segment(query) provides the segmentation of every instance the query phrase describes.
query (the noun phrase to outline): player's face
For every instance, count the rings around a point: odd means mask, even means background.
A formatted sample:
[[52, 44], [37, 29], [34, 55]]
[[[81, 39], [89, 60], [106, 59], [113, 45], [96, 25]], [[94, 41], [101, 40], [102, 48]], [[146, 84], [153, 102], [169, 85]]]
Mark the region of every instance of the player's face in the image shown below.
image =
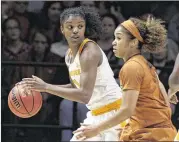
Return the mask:
[[130, 39], [126, 32], [125, 32], [121, 26], [117, 27], [114, 33], [115, 39], [112, 44], [113, 46], [113, 51], [116, 57], [122, 58], [125, 57], [128, 52], [129, 48]]
[[82, 17], [78, 16], [74, 16], [72, 15], [68, 17], [69, 18], [65, 20], [61, 28], [62, 32], [69, 44], [80, 44], [85, 38], [85, 25], [86, 27], [85, 21]]

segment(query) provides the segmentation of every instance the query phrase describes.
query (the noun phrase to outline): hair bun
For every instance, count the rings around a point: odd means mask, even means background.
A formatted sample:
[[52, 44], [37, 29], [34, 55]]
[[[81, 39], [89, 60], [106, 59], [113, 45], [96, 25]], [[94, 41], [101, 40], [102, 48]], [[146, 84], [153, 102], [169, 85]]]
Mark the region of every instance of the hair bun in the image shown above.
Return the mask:
[[163, 23], [165, 22], [160, 19], [157, 19], [150, 15], [146, 18], [140, 18], [142, 19], [134, 18], [130, 18], [134, 23], [139, 30], [140, 33], [143, 38], [144, 42], [143, 46], [142, 44], [142, 49], [145, 51], [152, 53], [155, 53], [161, 51], [166, 46], [167, 32]]

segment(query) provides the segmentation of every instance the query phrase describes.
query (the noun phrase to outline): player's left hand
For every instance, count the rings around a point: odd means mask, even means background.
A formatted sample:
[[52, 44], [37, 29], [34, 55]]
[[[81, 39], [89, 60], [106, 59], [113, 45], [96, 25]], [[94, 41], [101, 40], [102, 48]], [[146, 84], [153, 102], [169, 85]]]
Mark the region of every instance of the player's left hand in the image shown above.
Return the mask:
[[73, 132], [73, 134], [78, 133], [76, 137], [78, 140], [82, 141], [95, 136], [99, 134], [99, 131], [97, 127], [93, 125], [81, 124], [82, 127], [78, 128], [77, 130]]
[[41, 79], [33, 75], [32, 74], [32, 78], [23, 78], [22, 81], [17, 84], [18, 85], [22, 85], [25, 89], [29, 90], [33, 90], [41, 92], [46, 92], [47, 84], [46, 82], [45, 82]]
[[177, 100], [176, 92], [179, 90], [169, 89], [168, 92], [169, 99], [170, 103], [171, 103], [176, 105], [178, 102], [178, 98]]

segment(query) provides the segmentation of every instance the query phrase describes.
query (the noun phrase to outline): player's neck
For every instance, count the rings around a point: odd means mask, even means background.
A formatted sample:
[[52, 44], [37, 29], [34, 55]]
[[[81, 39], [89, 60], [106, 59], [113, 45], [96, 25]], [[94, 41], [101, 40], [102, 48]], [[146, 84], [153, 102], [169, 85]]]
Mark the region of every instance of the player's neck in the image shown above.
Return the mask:
[[84, 40], [84, 38], [80, 43], [76, 43], [74, 44], [68, 43], [69, 47], [72, 52], [73, 57], [76, 57], [76, 55], [80, 47], [80, 46]]
[[141, 55], [141, 52], [140, 51], [136, 51], [135, 52], [131, 52], [129, 55], [128, 53], [123, 59], [125, 63], [127, 61], [134, 56], [139, 55]]
[[73, 57], [75, 57], [79, 49], [79, 46], [81, 45], [76, 46], [78, 45], [69, 45], [70, 49], [72, 52]]

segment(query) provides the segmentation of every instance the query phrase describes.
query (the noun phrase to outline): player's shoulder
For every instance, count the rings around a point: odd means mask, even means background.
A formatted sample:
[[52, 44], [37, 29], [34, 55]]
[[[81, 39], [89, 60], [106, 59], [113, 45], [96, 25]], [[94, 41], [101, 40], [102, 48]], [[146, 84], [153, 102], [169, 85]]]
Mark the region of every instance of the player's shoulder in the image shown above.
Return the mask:
[[130, 69], [141, 68], [143, 66], [142, 63], [136, 60], [131, 60], [127, 62], [126, 62], [123, 67], [123, 68]]
[[128, 67], [131, 68], [129, 67], [137, 68], [138, 67], [143, 68], [144, 64], [148, 63], [147, 62], [145, 58], [141, 55], [136, 55], [138, 56], [135, 56], [130, 59], [124, 64], [126, 66], [124, 67]]
[[98, 44], [93, 41], [90, 40], [84, 45], [83, 50], [81, 54], [86, 55], [88, 55], [88, 57], [100, 57], [101, 55], [100, 47], [97, 45]]
[[84, 46], [84, 49], [94, 52], [92, 51], [101, 51], [99, 49], [99, 45], [94, 41], [90, 40], [87, 42], [86, 43]]
[[123, 66], [121, 70], [121, 72], [131, 72], [136, 73], [134, 72], [140, 71], [142, 74], [144, 71], [144, 63], [139, 59], [132, 59], [128, 61], [127, 61]]

